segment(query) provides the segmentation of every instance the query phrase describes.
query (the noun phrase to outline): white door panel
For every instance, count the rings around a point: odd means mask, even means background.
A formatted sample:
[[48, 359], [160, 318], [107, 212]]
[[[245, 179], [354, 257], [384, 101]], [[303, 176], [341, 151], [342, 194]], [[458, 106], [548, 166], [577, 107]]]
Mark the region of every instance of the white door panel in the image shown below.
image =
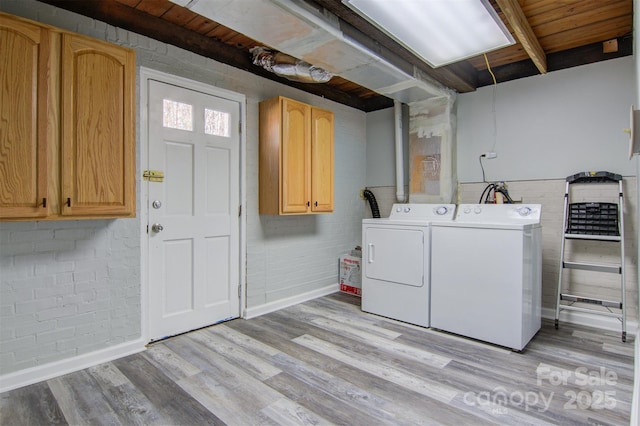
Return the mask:
[[[148, 182], [149, 206], [149, 338], [155, 340], [212, 324], [227, 319], [239, 316], [239, 180], [239, 103], [199, 92], [151, 80], [149, 84], [149, 169], [164, 172], [164, 182]], [[156, 233], [150, 228], [154, 224], [161, 224], [162, 230]], [[160, 202], [156, 209], [153, 205], [154, 201]]]

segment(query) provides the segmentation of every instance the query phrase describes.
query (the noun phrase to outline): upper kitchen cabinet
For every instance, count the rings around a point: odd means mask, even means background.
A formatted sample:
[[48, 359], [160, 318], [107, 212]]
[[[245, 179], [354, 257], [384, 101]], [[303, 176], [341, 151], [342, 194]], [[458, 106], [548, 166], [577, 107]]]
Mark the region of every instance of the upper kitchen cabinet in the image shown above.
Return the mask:
[[49, 194], [50, 174], [47, 148], [52, 135], [48, 126], [48, 104], [51, 85], [50, 78], [52, 35], [46, 28], [28, 22], [15, 20], [5, 15], [0, 15], [0, 102], [0, 217], [5, 218], [9, 217], [40, 218], [48, 216], [51, 211], [51, 198]]
[[311, 106], [307, 104], [282, 97], [278, 97], [260, 102], [260, 133], [259, 210], [260, 214], [287, 215], [332, 212], [334, 204], [334, 117], [332, 112]]
[[62, 214], [74, 216], [128, 216], [135, 214], [135, 139], [134, 135], [135, 93], [135, 58], [133, 50], [72, 34], [62, 34], [61, 139], [62, 164], [61, 173]]
[[0, 145], [0, 220], [45, 220], [135, 217], [135, 54], [132, 50], [5, 14], [0, 14], [0, 85], [0, 108], [2, 129]]

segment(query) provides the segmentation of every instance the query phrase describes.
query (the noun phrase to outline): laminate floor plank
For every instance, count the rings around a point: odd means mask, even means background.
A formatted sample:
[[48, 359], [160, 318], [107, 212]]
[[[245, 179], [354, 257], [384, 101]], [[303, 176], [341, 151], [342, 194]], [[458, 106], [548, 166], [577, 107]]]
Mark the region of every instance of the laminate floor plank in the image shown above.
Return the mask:
[[88, 374], [97, 382], [105, 398], [121, 422], [128, 425], [162, 425], [170, 423], [149, 400], [145, 395], [141, 392], [111, 363], [106, 363], [86, 369]]
[[416, 424], [478, 425], [485, 424], [496, 424], [488, 416], [486, 420], [469, 410], [452, 410], [450, 406], [432, 398], [428, 398], [405, 387], [398, 385], [376, 375], [370, 374], [352, 366], [339, 366], [334, 374], [383, 398], [393, 401], [395, 411], [408, 412], [413, 417], [419, 419]]
[[414, 422], [418, 419], [413, 418], [407, 419], [407, 414], [411, 417], [411, 413], [402, 412], [395, 409], [393, 400], [386, 399], [370, 392], [367, 388], [360, 387], [349, 382], [340, 377], [327, 373], [320, 369], [311, 366], [285, 354], [273, 356], [273, 362], [290, 375], [301, 381], [322, 391], [340, 401], [346, 401], [352, 406], [382, 421], [396, 422], [400, 419], [405, 419], [405, 423]]
[[195, 376], [182, 379], [178, 382], [180, 386], [226, 423], [238, 421], [242, 424], [270, 424], [269, 418], [261, 413], [262, 409], [280, 399], [282, 395], [245, 371], [229, 362], [223, 357], [195, 340], [190, 335], [185, 338], [172, 340], [166, 343], [174, 352], [191, 362], [203, 371]]
[[164, 373], [175, 381], [183, 378], [192, 376], [201, 372], [202, 371], [176, 354], [163, 344], [151, 344], [145, 352], [141, 353], [142, 356], [158, 368], [163, 370]]
[[111, 406], [108, 399], [103, 393], [102, 389], [93, 377], [92, 378], [86, 369], [56, 378], [51, 379], [47, 382], [68, 424], [77, 425], [95, 424], [102, 425], [122, 425], [127, 424], [120, 419]]
[[239, 321], [229, 325], [229, 326], [250, 336], [256, 340], [276, 348], [281, 352], [291, 356], [309, 365], [323, 370], [330, 373], [338, 367], [340, 363], [332, 358], [319, 353], [318, 352], [295, 343], [292, 339], [283, 339], [278, 332], [269, 327], [269, 322], [260, 323], [253, 321]]
[[0, 425], [18, 425], [22, 424], [31, 425], [66, 425], [68, 424], [55, 398], [46, 382], [40, 382], [35, 384], [23, 387], [10, 392], [5, 392], [0, 395]]
[[277, 400], [265, 402], [264, 398], [260, 401], [253, 400], [255, 393], [250, 391], [244, 392], [237, 387], [229, 386], [221, 382], [206, 371], [204, 371], [196, 375], [179, 381], [179, 385], [201, 404], [227, 424], [236, 425], [261, 425], [274, 426], [278, 424], [260, 411]]
[[[163, 360], [170, 359], [166, 365], [156, 365], [140, 354], [136, 354], [113, 362], [116, 367], [142, 392], [157, 409], [166, 420], [164, 424], [173, 424], [180, 425], [187, 424], [210, 425], [225, 425], [221, 420], [180, 387], [172, 377], [167, 374], [177, 365], [185, 365], [178, 362], [176, 353], [169, 358], [163, 356]], [[191, 377], [196, 373], [180, 377]]]
[[261, 381], [280, 373], [281, 370], [273, 366], [268, 359], [264, 359], [254, 355], [240, 346], [225, 339], [217, 334], [215, 329], [208, 332], [203, 330], [193, 332], [189, 335], [194, 341], [198, 342], [253, 377]]
[[299, 319], [304, 320], [308, 319], [312, 320], [321, 318], [332, 321], [342, 326], [344, 330], [355, 329], [365, 331], [369, 334], [376, 335], [392, 340], [400, 336], [400, 332], [389, 330], [379, 326], [376, 321], [370, 319], [360, 313], [343, 311], [340, 306], [333, 306], [325, 304], [316, 306], [310, 302], [307, 304], [301, 304], [288, 308], [288, 312], [296, 312]]
[[557, 331], [552, 321], [544, 320], [542, 328], [522, 352], [360, 311], [361, 298], [340, 292], [247, 320], [238, 319], [156, 342], [144, 352], [0, 394], [0, 425], [70, 424], [75, 425], [266, 425], [536, 425], [629, 425], [634, 378], [634, 336], [622, 343], [619, 332], [562, 323]]
[[[444, 367], [452, 359], [447, 357], [442, 357], [431, 352], [393, 341], [402, 334], [394, 333], [391, 335], [373, 332], [372, 327], [360, 327], [357, 322], [339, 322], [317, 314], [311, 314], [311, 316], [306, 316], [300, 320], [311, 323], [325, 330], [349, 339], [365, 343], [370, 346], [378, 347], [400, 357], [408, 359], [413, 359], [425, 364], [440, 368]], [[303, 312], [313, 312], [314, 310], [308, 311], [303, 309]]]
[[457, 391], [449, 386], [427, 379], [418, 376], [405, 371], [370, 358], [366, 359], [358, 358], [355, 353], [347, 351], [343, 348], [330, 343], [308, 335], [304, 335], [294, 339], [295, 342], [349, 365], [353, 366], [374, 375], [385, 378], [386, 380], [428, 397], [433, 398], [445, 403], [449, 401], [456, 395]]
[[356, 406], [351, 405], [348, 400], [340, 400], [334, 397], [323, 390], [302, 381], [287, 373], [282, 373], [265, 381], [265, 383], [291, 400], [311, 411], [315, 413], [319, 413], [328, 421], [336, 425], [367, 426], [382, 424], [391, 424], [368, 413], [361, 410]]
[[284, 426], [290, 425], [315, 426], [329, 426], [334, 424], [319, 415], [292, 401], [289, 399], [283, 398], [261, 410], [263, 414], [264, 414], [279, 425]]

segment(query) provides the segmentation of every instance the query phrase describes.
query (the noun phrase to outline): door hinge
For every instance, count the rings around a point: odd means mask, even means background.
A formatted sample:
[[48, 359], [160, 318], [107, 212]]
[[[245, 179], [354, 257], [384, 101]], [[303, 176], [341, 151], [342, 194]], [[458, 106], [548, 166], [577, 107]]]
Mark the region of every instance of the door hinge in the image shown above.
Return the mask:
[[142, 175], [143, 179], [143, 180], [151, 182], [163, 182], [164, 178], [164, 172], [156, 170], [145, 170]]
[[241, 298], [242, 288], [242, 286], [240, 285], [238, 285], [238, 298]]
[[238, 212], [238, 217], [241, 217], [242, 209], [242, 205], [239, 205]]

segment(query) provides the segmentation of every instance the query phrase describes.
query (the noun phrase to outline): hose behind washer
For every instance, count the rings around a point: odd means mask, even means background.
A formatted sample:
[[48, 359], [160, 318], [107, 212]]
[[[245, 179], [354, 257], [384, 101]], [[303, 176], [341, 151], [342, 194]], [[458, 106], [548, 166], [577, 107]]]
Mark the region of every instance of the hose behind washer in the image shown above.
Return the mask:
[[371, 209], [372, 217], [375, 218], [381, 218], [378, 205], [374, 195], [370, 190], [366, 189], [363, 191], [363, 195], [365, 198], [369, 203]]

